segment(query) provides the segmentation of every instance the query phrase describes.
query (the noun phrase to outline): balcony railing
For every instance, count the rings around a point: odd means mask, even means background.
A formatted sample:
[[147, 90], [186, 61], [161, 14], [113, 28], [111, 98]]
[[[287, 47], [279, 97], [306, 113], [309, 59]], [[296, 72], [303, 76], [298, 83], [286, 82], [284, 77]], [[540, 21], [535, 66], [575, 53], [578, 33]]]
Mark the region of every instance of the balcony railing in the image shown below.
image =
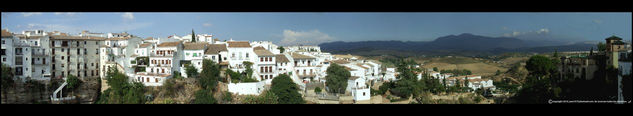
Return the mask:
[[152, 53], [149, 55], [154, 56], [158, 56], [162, 57], [163, 56], [170, 57], [174, 56], [174, 54], [170, 54], [164, 53], [166, 54], [160, 54]]

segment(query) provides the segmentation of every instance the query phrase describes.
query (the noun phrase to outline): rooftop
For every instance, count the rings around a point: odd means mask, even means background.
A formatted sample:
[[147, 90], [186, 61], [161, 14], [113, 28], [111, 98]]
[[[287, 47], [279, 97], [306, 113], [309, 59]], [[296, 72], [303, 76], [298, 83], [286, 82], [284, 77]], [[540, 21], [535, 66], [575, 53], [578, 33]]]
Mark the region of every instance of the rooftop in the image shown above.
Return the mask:
[[608, 38], [605, 39], [608, 40], [622, 40], [622, 39], [616, 36], [612, 36]]
[[110, 38], [106, 39], [108, 40], [127, 40], [131, 38], [129, 37], [112, 37]]
[[150, 46], [152, 44], [150, 43], [144, 43], [139, 45], [140, 48], [144, 48]]
[[313, 57], [301, 54], [295, 53], [294, 53], [290, 56], [294, 59], [316, 59]]
[[7, 30], [6, 29], [2, 29], [1, 33], [1, 37], [8, 37], [13, 36], [13, 34]]
[[335, 63], [340, 64], [347, 64], [350, 62], [343, 60], [334, 60], [331, 62]]
[[247, 41], [228, 41], [230, 42], [226, 42], [228, 43], [228, 47], [251, 47], [249, 42]]
[[208, 45], [206, 52], [205, 50], [205, 54], [217, 54], [222, 51], [227, 51], [227, 48], [225, 44], [208, 44], [207, 47]]
[[207, 43], [209, 42], [194, 42], [196, 43], [186, 42], [188, 43], [184, 43], [184, 50], [204, 50], [204, 47], [209, 44]]
[[78, 40], [90, 40], [88, 39], [97, 40], [105, 40], [105, 38], [101, 37], [89, 37], [75, 36], [71, 36], [57, 35], [54, 35], [50, 36], [51, 38], [52, 39], [71, 40], [69, 39]]
[[174, 47], [180, 44], [180, 42], [164, 42], [160, 44], [156, 47]]
[[273, 53], [269, 51], [264, 49], [263, 50], [261, 49], [257, 49], [259, 50], [254, 50], [255, 54], [257, 54], [259, 56], [274, 56], [274, 54]]
[[276, 62], [289, 62], [289, 61], [285, 55], [281, 54], [279, 54], [275, 55], [276, 60], [275, 58]]
[[257, 47], [252, 48], [255, 50], [267, 50], [265, 48], [261, 46], [257, 46]]

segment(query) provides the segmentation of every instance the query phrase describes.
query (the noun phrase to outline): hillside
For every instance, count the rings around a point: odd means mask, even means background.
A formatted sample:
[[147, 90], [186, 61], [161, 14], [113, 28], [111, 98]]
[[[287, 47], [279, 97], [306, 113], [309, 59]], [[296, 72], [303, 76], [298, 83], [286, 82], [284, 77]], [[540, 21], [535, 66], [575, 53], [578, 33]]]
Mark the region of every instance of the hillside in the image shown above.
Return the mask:
[[561, 42], [553, 42], [546, 44], [548, 41], [521, 40], [521, 39], [506, 37], [487, 37], [465, 33], [458, 35], [451, 35], [437, 38], [433, 41], [371, 41], [349, 42], [344, 42], [340, 41], [320, 44], [319, 45], [323, 51], [335, 54], [351, 54], [365, 56], [393, 55], [396, 56], [411, 56], [434, 55], [439, 55], [443, 56], [448, 55], [477, 56], [484, 55], [496, 55], [509, 52], [530, 52], [541, 53], [557, 51], [585, 51], [596, 45], [592, 43], [584, 43], [568, 44]]

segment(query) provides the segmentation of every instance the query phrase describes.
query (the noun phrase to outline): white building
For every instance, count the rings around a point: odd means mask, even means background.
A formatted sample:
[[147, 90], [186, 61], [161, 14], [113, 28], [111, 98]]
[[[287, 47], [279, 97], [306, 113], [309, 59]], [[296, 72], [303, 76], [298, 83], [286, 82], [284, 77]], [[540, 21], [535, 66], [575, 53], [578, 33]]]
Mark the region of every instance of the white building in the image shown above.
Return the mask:
[[165, 79], [172, 77], [172, 72], [180, 70], [180, 64], [181, 60], [180, 60], [183, 56], [181, 52], [183, 48], [183, 44], [180, 42], [164, 42], [157, 45], [155, 50], [152, 50], [149, 57], [150, 62], [148, 67], [146, 68], [146, 72], [141, 72], [137, 73], [135, 81], [140, 82], [147, 86], [162, 86]]
[[199, 42], [193, 43], [189, 42], [185, 42], [183, 51], [184, 53], [184, 59], [181, 61], [182, 63], [180, 67], [181, 71], [180, 71], [182, 76], [187, 78], [188, 76], [186, 73], [185, 68], [186, 70], [186, 65], [192, 65], [196, 68], [198, 72], [201, 72], [202, 70], [202, 65], [204, 54], [207, 48], [208, 43], [206, 42]]
[[276, 77], [278, 73], [276, 65], [276, 59], [274, 54], [263, 47], [259, 46], [258, 46], [254, 48], [254, 52], [256, 56], [259, 59], [254, 62], [254, 71], [253, 76], [257, 77], [256, 79], [260, 81], [271, 79], [273, 79], [273, 77]]
[[258, 95], [262, 93], [265, 89], [264, 87], [266, 82], [265, 81], [261, 81], [259, 82], [255, 82], [237, 83], [229, 83], [228, 86], [228, 91], [235, 94], [242, 95]]
[[353, 97], [354, 101], [370, 100], [370, 96], [371, 96], [369, 87], [368, 87], [364, 78], [356, 77], [357, 76], [353, 76], [348, 80], [348, 84], [346, 90], [346, 91], [350, 92]]
[[205, 52], [205, 56], [204, 59], [209, 59], [216, 63], [218, 63], [222, 66], [224, 67], [228, 66], [228, 54], [227, 45], [225, 44], [209, 44]]
[[254, 62], [256, 58], [256, 57], [252, 56], [254, 55], [253, 49], [248, 41], [228, 41], [227, 44], [228, 44], [227, 48], [229, 57], [229, 69], [230, 69], [237, 72], [243, 72], [246, 67], [242, 63], [246, 61], [255, 63]]
[[317, 72], [320, 72], [320, 68], [318, 67], [317, 66], [316, 58], [309, 56], [297, 53], [291, 53], [293, 52], [290, 53], [291, 59], [292, 57], [291, 62], [293, 62], [294, 71], [293, 75], [294, 79], [301, 80], [305, 83], [309, 82], [312, 79], [318, 78], [316, 77]]

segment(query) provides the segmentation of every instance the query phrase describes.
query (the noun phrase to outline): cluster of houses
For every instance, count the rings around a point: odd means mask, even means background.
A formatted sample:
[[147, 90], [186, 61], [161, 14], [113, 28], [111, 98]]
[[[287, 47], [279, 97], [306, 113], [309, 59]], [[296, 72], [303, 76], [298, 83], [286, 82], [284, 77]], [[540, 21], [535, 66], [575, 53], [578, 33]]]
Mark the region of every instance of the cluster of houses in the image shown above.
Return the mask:
[[606, 43], [605, 49], [594, 52], [593, 48], [589, 51], [572, 53], [576, 55], [568, 55], [560, 57], [560, 64], [558, 64], [559, 80], [570, 79], [580, 79], [591, 80], [597, 75], [594, 73], [600, 69], [607, 69], [611, 68], [619, 70], [618, 75], [630, 75], [631, 69], [631, 44], [625, 42], [620, 38], [616, 36], [612, 36], [605, 39]]
[[[356, 100], [369, 100], [370, 92], [367, 82], [383, 80], [385, 76], [382, 72], [379, 61], [361, 60], [350, 55], [338, 56], [322, 52], [318, 46], [292, 46], [280, 47], [269, 41], [247, 41], [225, 40], [221, 41], [210, 34], [206, 34], [178, 36], [174, 35], [163, 38], [155, 38], [151, 37], [143, 38], [126, 33], [97, 33], [86, 31], [76, 34], [71, 34], [59, 32], [44, 32], [43, 30], [27, 31], [18, 34], [2, 29], [2, 63], [10, 66], [14, 71], [15, 77], [24, 80], [31, 79], [45, 81], [54, 78], [64, 78], [70, 75], [76, 76], [82, 79], [93, 78], [105, 78], [108, 70], [115, 68], [129, 77], [129, 82], [140, 82], [147, 86], [162, 86], [165, 80], [171, 78], [176, 74], [183, 77], [188, 78], [185, 69], [189, 66], [195, 67], [198, 71], [202, 71], [203, 59], [209, 59], [221, 66], [223, 70], [229, 69], [238, 72], [244, 72], [246, 68], [245, 62], [250, 62], [253, 73], [250, 78], [258, 80], [258, 82], [241, 82], [228, 84], [229, 92], [242, 95], [246, 94], [257, 95], [270, 86], [271, 80], [281, 74], [288, 74], [296, 84], [305, 90], [306, 83], [319, 82], [325, 82], [326, 71], [331, 63], [338, 63], [345, 67], [353, 74], [348, 89]], [[393, 70], [390, 74], [395, 74]]]

